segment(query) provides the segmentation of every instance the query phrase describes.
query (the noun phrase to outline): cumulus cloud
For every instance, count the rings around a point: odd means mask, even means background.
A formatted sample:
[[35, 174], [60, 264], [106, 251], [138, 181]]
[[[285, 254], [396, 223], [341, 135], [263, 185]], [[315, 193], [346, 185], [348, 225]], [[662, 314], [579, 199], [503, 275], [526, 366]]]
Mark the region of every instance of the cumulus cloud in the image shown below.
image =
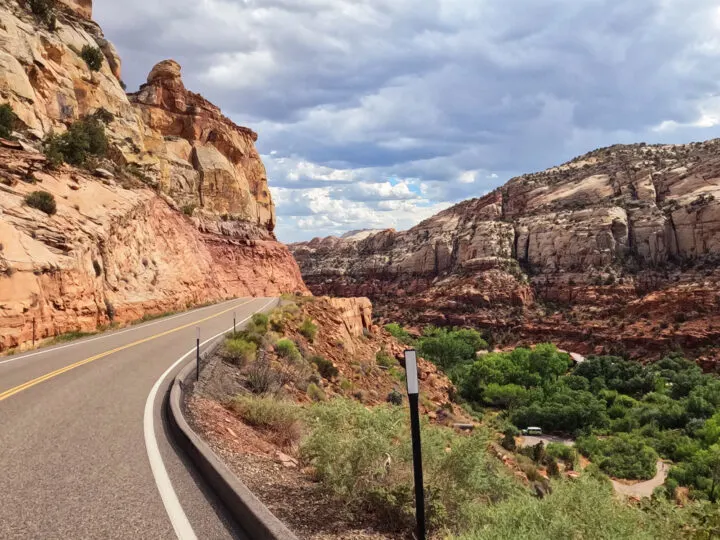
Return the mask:
[[237, 122], [255, 128], [277, 199], [280, 239], [290, 240], [357, 227], [365, 218], [368, 227], [393, 226], [394, 213], [383, 208], [400, 205], [418, 222], [427, 210], [469, 197], [479, 196], [515, 175], [552, 166], [596, 147], [622, 142], [681, 142], [720, 136], [720, 11], [716, 0], [549, 0], [543, 3], [532, 0], [245, 0], [123, 0], [95, 0], [96, 17], [123, 55], [125, 77], [132, 88], [141, 83], [155, 62], [171, 56], [182, 63], [187, 85], [219, 104]]

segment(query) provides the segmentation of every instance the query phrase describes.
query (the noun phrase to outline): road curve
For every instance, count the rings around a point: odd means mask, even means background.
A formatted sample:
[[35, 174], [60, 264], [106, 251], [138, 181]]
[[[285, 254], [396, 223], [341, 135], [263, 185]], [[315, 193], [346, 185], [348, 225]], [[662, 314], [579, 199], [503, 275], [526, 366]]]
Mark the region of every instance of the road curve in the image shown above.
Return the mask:
[[239, 322], [275, 304], [273, 299], [239, 299], [68, 344], [0, 359], [0, 538], [79, 539], [83, 538], [202, 539], [244, 538], [241, 532], [180, 450], [171, 441], [163, 405], [171, 381], [184, 362], [177, 362], [195, 346], [196, 328], [200, 327], [203, 342], [232, 328], [234, 312]]

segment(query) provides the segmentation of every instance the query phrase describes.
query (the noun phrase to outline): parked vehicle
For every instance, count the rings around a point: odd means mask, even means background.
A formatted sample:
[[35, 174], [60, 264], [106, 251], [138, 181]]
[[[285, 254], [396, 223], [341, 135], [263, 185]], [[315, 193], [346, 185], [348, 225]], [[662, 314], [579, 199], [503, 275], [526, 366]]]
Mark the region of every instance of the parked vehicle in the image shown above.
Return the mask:
[[539, 436], [543, 434], [542, 429], [538, 427], [529, 427], [527, 428], [522, 430], [522, 434], [524, 435], [528, 435]]

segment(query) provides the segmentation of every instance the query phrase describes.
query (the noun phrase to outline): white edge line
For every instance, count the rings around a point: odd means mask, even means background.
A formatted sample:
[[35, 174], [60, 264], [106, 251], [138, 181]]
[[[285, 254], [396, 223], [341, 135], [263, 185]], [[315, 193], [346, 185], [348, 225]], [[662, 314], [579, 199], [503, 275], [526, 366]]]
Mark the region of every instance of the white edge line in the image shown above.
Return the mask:
[[1, 365], [60, 350], [67, 348], [85, 344], [91, 342], [116, 336], [129, 332], [150, 327], [159, 324], [184, 316], [190, 315], [201, 311], [207, 309], [236, 301], [242, 300], [245, 298], [240, 298], [231, 300], [212, 305], [194, 309], [168, 317], [164, 317], [159, 320], [153, 322], [136, 324], [128, 328], [114, 332], [108, 332], [96, 337], [88, 339], [83, 339], [64, 345], [56, 347], [49, 347], [33, 353], [14, 356], [11, 358], [0, 362]]
[[[174, 369], [188, 357], [195, 352], [197, 348], [192, 348], [169, 367], [154, 384], [146, 401], [144, 412], [144, 435], [148, 457], [154, 478], [163, 503], [176, 535], [179, 540], [197, 540], [195, 533], [183, 509], [166, 470], [155, 435], [154, 416], [154, 404], [161, 385]], [[233, 330], [233, 326], [215, 335], [201, 343], [201, 347], [213, 341], [219, 337]], [[257, 310], [252, 314], [262, 311], [276, 299], [272, 298], [261, 308]], [[241, 324], [250, 319], [251, 315], [236, 324]]]

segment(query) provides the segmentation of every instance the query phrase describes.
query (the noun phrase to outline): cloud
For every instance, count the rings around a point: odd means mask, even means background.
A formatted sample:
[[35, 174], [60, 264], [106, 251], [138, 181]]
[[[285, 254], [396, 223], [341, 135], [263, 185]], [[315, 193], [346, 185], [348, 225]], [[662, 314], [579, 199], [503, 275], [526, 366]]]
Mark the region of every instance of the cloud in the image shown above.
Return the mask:
[[[362, 227], [363, 219], [372, 227], [418, 222], [428, 209], [485, 193], [515, 175], [552, 166], [597, 147], [622, 142], [682, 142], [720, 136], [720, 9], [715, 0], [545, 0], [423, 0], [141, 0], [95, 0], [96, 17], [123, 55], [125, 77], [131, 88], [141, 83], [155, 62], [171, 56], [182, 63], [186, 85], [219, 104], [236, 122], [256, 129], [279, 211], [278, 237], [287, 240]], [[395, 218], [391, 206], [406, 217]]]

